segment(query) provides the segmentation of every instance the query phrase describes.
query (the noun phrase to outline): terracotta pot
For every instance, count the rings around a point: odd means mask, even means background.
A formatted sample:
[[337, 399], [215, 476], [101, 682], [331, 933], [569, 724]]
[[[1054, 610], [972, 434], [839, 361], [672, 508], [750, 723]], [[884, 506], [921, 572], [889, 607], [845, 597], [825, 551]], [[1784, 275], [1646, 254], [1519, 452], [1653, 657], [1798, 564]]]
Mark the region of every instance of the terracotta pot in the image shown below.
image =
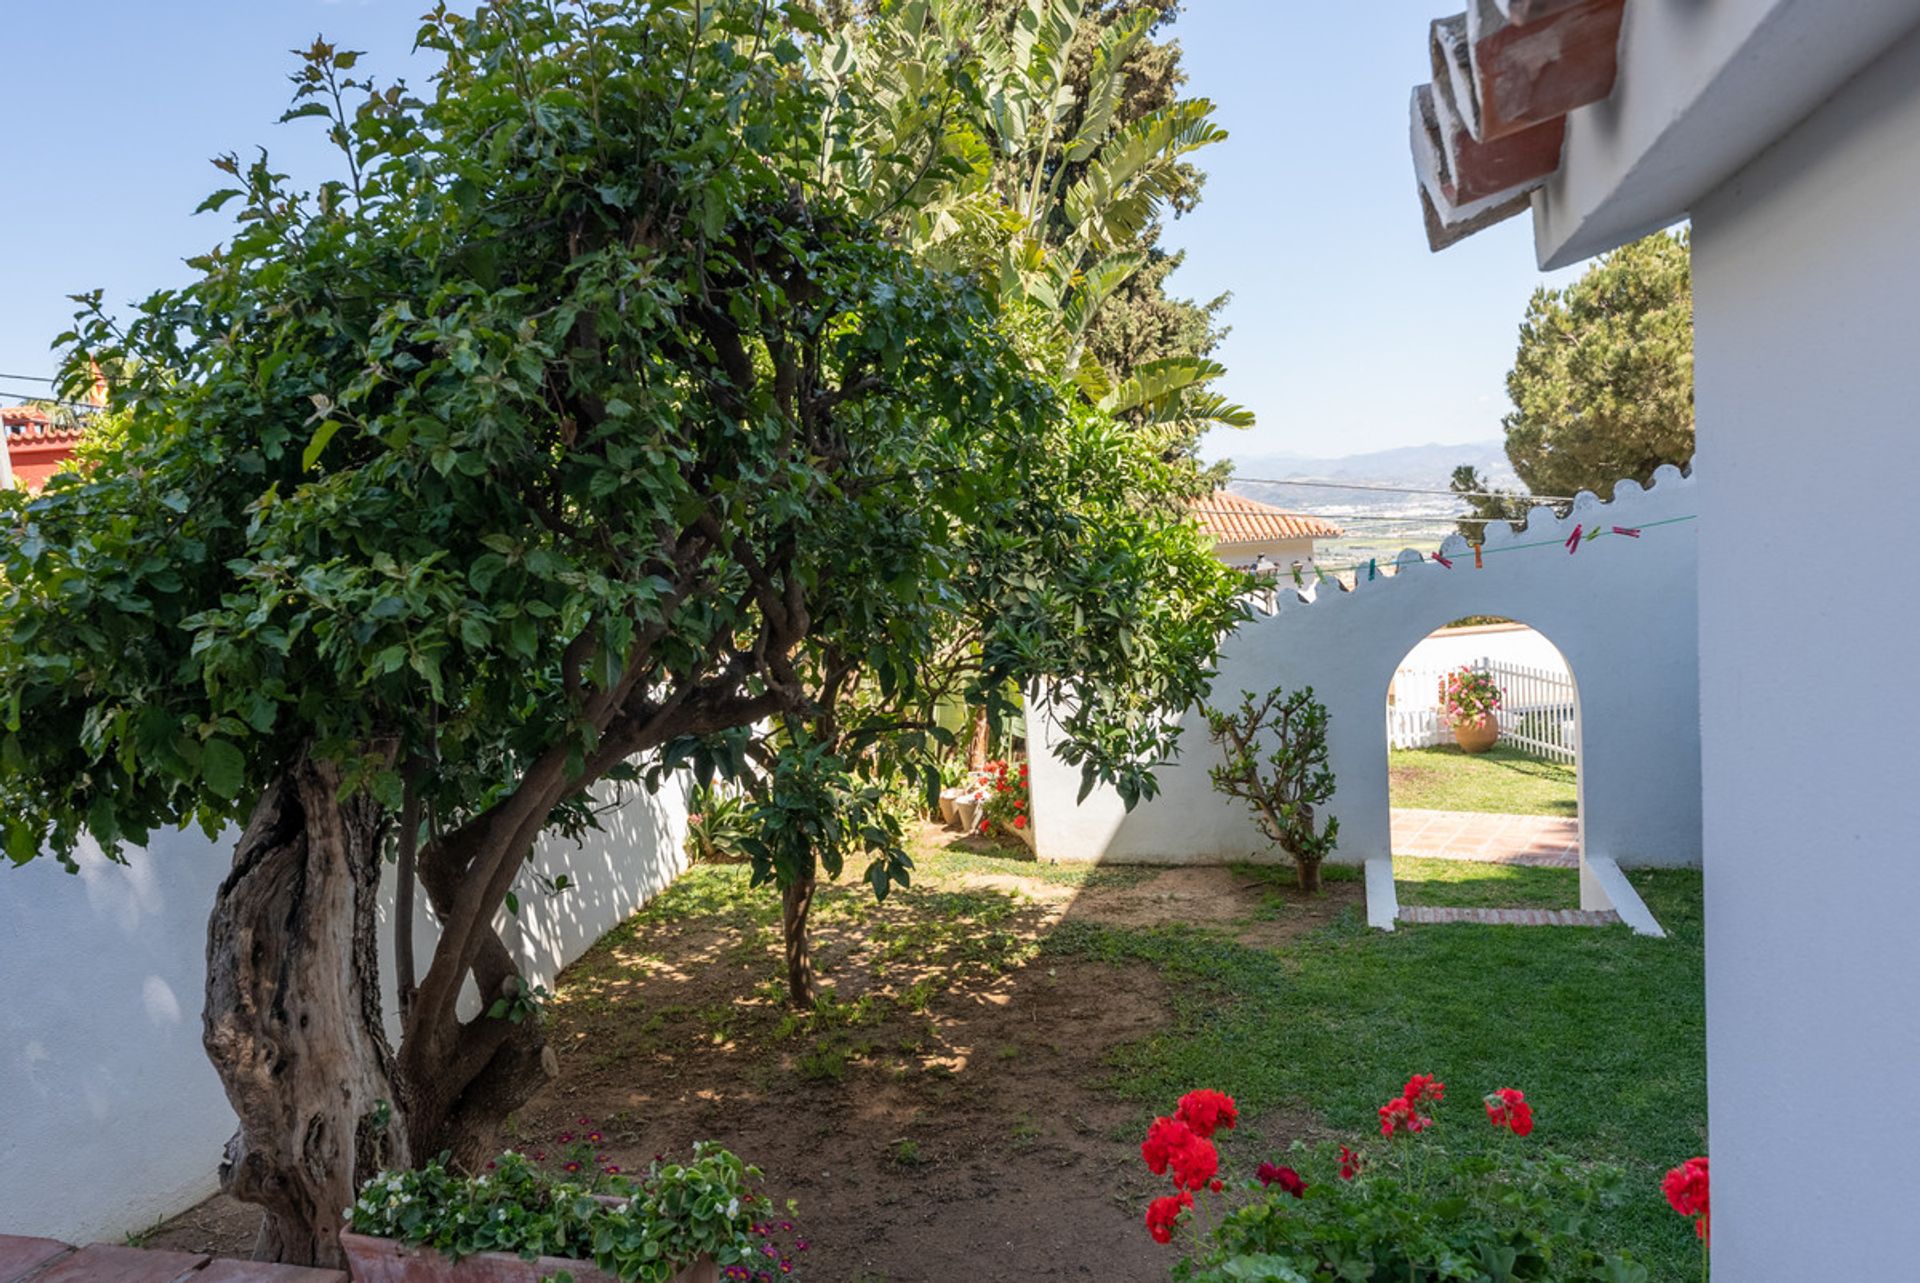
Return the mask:
[[1499, 736], [1499, 727], [1496, 715], [1488, 714], [1477, 723], [1459, 722], [1453, 723], [1452, 730], [1456, 742], [1463, 751], [1471, 754], [1484, 753], [1494, 746]]
[[944, 823], [950, 827], [958, 825], [957, 801], [961, 791], [957, 788], [942, 789], [939, 795], [939, 808], [941, 817]]
[[[355, 1283], [537, 1283], [562, 1271], [570, 1273], [576, 1283], [619, 1283], [617, 1277], [599, 1270], [592, 1262], [544, 1256], [531, 1261], [514, 1254], [490, 1252], [468, 1256], [456, 1261], [433, 1249], [407, 1245], [391, 1240], [342, 1231], [340, 1241], [348, 1260], [349, 1272]], [[719, 1273], [713, 1261], [704, 1257], [674, 1276], [671, 1283], [717, 1283]]]

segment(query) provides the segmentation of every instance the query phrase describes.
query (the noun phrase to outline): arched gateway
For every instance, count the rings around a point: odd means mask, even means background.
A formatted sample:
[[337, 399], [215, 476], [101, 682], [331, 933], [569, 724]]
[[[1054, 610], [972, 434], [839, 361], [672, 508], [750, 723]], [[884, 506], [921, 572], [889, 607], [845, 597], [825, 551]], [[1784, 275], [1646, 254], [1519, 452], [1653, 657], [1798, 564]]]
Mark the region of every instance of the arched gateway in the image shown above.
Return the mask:
[[[1614, 908], [1635, 931], [1660, 931], [1619, 871], [1621, 866], [1695, 865], [1701, 850], [1695, 482], [1668, 466], [1646, 487], [1622, 480], [1608, 504], [1584, 492], [1565, 518], [1536, 507], [1519, 533], [1504, 523], [1489, 525], [1480, 557], [1456, 534], [1441, 547], [1448, 565], [1403, 551], [1391, 575], [1360, 569], [1350, 592], [1328, 584], [1309, 594], [1285, 592], [1275, 614], [1247, 621], [1225, 642], [1214, 687], [1221, 702], [1242, 691], [1311, 685], [1329, 711], [1330, 762], [1338, 788], [1329, 810], [1341, 820], [1335, 862], [1368, 865], [1369, 921], [1390, 929], [1394, 918], [1386, 748], [1380, 700], [1401, 658], [1434, 628], [1467, 615], [1492, 615], [1525, 620], [1554, 640], [1578, 680], [1582, 908]], [[1241, 806], [1212, 791], [1207, 768], [1218, 760], [1197, 710], [1186, 714], [1178, 759], [1159, 769], [1160, 793], [1128, 812], [1112, 790], [1096, 789], [1079, 803], [1080, 770], [1056, 758], [1043, 706], [1029, 719], [1037, 853], [1044, 860], [1206, 863], [1274, 857]]]

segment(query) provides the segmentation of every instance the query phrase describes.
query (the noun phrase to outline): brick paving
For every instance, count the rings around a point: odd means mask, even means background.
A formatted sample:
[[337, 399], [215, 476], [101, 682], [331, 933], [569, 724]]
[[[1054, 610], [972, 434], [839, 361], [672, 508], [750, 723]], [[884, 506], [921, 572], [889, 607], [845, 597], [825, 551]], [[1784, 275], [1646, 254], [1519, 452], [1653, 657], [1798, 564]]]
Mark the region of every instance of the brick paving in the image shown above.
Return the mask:
[[207, 1255], [102, 1244], [76, 1248], [57, 1240], [0, 1235], [0, 1283], [349, 1283], [346, 1272], [242, 1261], [214, 1260]]
[[1558, 817], [1394, 808], [1391, 813], [1392, 851], [1398, 856], [1471, 860], [1542, 867], [1577, 868], [1579, 857], [1578, 820]]
[[1555, 910], [1531, 908], [1482, 908], [1415, 906], [1403, 906], [1398, 909], [1397, 920], [1412, 924], [1469, 923], [1499, 925], [1540, 926], [1606, 926], [1620, 924], [1621, 917], [1613, 910]]

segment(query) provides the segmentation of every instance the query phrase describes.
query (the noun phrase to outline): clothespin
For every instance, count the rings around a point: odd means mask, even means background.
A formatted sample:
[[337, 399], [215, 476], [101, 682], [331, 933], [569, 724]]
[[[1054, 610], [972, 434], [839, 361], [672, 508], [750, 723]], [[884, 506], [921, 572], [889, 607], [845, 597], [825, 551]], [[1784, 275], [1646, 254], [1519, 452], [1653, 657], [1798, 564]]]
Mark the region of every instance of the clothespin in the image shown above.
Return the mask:
[[1433, 556], [1433, 560], [1447, 569], [1451, 569], [1453, 564], [1452, 561], [1437, 551]]
[[1483, 565], [1482, 550], [1483, 544], [1473, 544], [1474, 562], [1475, 569], [1482, 569]]
[[1598, 537], [1604, 532], [1597, 526], [1587, 532], [1586, 541], [1590, 542], [1594, 539]]
[[1582, 541], [1583, 526], [1577, 524], [1564, 544], [1570, 554], [1576, 553]]
[[1316, 562], [1313, 567], [1317, 584], [1325, 584], [1327, 577]]
[[1296, 587], [1304, 587], [1304, 582], [1299, 562], [1295, 561], [1291, 567], [1291, 571], [1292, 579]]
[[1633, 528], [1617, 526], [1610, 527], [1613, 534], [1634, 538], [1640, 537], [1641, 533], [1640, 528]]
[[1377, 574], [1376, 563], [1376, 559], [1370, 559], [1367, 568], [1368, 573], [1367, 576], [1369, 581], [1375, 580]]

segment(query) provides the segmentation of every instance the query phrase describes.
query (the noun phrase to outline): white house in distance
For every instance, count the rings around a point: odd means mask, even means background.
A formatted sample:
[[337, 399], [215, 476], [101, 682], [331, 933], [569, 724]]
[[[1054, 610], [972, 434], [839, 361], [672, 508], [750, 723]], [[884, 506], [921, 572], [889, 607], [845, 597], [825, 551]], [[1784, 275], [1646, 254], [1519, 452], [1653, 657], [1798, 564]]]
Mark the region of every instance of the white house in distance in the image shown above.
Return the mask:
[[1314, 564], [1316, 540], [1342, 537], [1344, 530], [1332, 522], [1316, 516], [1281, 509], [1221, 488], [1194, 503], [1192, 511], [1214, 541], [1216, 556], [1231, 567], [1250, 570], [1264, 565], [1286, 575], [1296, 563], [1304, 570]]
[[[1698, 639], [1713, 1263], [1717, 1277], [1751, 1283], [1920, 1278], [1912, 1221], [1920, 1203], [1920, 1152], [1902, 1118], [1920, 1056], [1920, 801], [1910, 750], [1920, 699], [1900, 680], [1920, 626], [1910, 520], [1920, 473], [1920, 361], [1915, 352], [1920, 265], [1920, 0], [1474, 0], [1466, 13], [1432, 24], [1434, 83], [1414, 91], [1412, 139], [1430, 240], [1436, 250], [1504, 216], [1530, 211], [1540, 266], [1566, 266], [1688, 217], [1692, 223], [1698, 491]], [[1798, 532], [1844, 530], [1850, 555]]]

